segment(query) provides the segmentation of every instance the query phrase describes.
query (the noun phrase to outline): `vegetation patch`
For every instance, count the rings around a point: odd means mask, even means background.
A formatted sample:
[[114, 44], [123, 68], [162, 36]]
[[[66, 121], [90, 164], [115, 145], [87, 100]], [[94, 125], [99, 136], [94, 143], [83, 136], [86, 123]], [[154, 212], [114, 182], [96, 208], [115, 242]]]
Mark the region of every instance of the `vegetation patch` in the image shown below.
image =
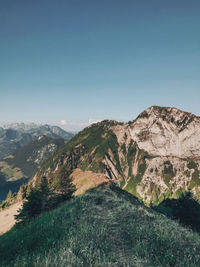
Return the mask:
[[193, 173], [192, 174], [192, 178], [190, 182], [189, 188], [190, 190], [194, 188], [196, 186], [200, 186], [200, 174], [199, 170], [195, 169]]
[[127, 166], [127, 162], [122, 158], [121, 159], [121, 164], [122, 172], [124, 173], [126, 170]]
[[163, 179], [168, 187], [170, 187], [170, 183], [169, 183], [174, 176], [175, 176], [175, 172], [173, 168], [173, 166], [169, 160], [168, 160], [164, 162], [164, 169], [162, 175], [163, 173]]
[[185, 170], [184, 173], [184, 174], [188, 179], [190, 176], [190, 171], [189, 170]]
[[159, 191], [161, 190], [157, 187], [156, 186], [153, 182], [151, 182], [150, 187], [147, 193], [150, 197], [151, 201], [150, 205], [158, 205], [164, 198], [164, 194]]
[[143, 176], [146, 170], [146, 168], [147, 168], [145, 159], [143, 158], [141, 165], [140, 163], [138, 167], [138, 172], [141, 177]]
[[141, 182], [142, 178], [141, 175], [137, 174], [136, 177], [133, 177], [129, 178], [128, 183], [126, 187], [124, 189], [135, 196], [139, 197], [140, 199], [140, 197], [137, 193], [137, 189], [136, 191], [137, 185]]
[[197, 169], [197, 165], [194, 161], [190, 161], [187, 165], [188, 168], [191, 169]]
[[124, 179], [123, 181], [120, 181], [120, 188], [123, 188], [125, 184], [125, 183]]
[[128, 175], [130, 178], [132, 175], [132, 166], [135, 159], [136, 153], [137, 151], [137, 147], [135, 142], [133, 145], [133, 140], [131, 140], [128, 148], [127, 158], [128, 166], [129, 166]]
[[126, 154], [126, 146], [124, 142], [121, 146], [121, 151], [122, 151], [125, 156]]

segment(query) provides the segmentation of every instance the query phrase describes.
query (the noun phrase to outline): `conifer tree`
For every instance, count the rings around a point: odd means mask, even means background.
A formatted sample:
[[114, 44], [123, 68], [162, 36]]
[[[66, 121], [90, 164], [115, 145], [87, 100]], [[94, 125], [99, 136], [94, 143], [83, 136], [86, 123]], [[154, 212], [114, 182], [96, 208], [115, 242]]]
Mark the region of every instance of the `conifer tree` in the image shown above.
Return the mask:
[[35, 189], [31, 189], [29, 194], [26, 198], [26, 199], [23, 203], [23, 205], [19, 212], [15, 217], [16, 220], [18, 224], [24, 224], [30, 221], [38, 216], [42, 211], [42, 204], [41, 206], [42, 200], [42, 195], [40, 191]]
[[40, 192], [41, 196], [41, 207], [43, 211], [50, 210], [52, 207], [52, 202], [51, 200], [53, 199], [53, 195], [54, 195], [48, 184], [48, 180], [47, 180], [46, 176], [44, 176], [41, 178], [41, 182], [39, 183], [38, 190]]
[[67, 174], [65, 169], [62, 169], [57, 176], [56, 189], [54, 187], [55, 193], [50, 189], [47, 178], [43, 176], [38, 184], [35, 188], [30, 188], [30, 192], [26, 197], [22, 207], [19, 212], [15, 217], [17, 224], [25, 224], [36, 218], [38, 216], [44, 211], [48, 211], [56, 207], [60, 203], [64, 201], [68, 200], [72, 197], [76, 187], [72, 183], [71, 178]]
[[72, 178], [69, 175], [69, 173], [66, 167], [64, 166], [59, 172], [58, 174], [57, 172], [57, 177], [55, 187], [56, 197], [59, 202], [65, 201], [70, 199], [71, 197], [72, 199], [73, 193], [74, 193], [76, 189], [72, 182]]
[[48, 186], [48, 182], [45, 176], [43, 176], [38, 186], [34, 188], [31, 188], [29, 193], [24, 202], [22, 208], [19, 212], [19, 214], [15, 216], [16, 221], [20, 224], [24, 224], [37, 217], [41, 212], [46, 211], [51, 209], [51, 198], [52, 196], [51, 191]]

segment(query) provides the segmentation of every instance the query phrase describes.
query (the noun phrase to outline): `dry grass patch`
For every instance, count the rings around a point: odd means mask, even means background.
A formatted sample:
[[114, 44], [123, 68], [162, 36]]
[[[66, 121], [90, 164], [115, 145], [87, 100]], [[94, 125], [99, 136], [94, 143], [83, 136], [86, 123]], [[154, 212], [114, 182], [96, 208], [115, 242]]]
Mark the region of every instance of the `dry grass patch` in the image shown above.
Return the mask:
[[18, 210], [21, 208], [22, 204], [22, 202], [19, 202], [14, 204], [8, 208], [0, 211], [0, 235], [8, 231], [14, 226], [15, 222], [14, 215], [16, 215]]
[[95, 173], [91, 171], [83, 171], [78, 168], [72, 172], [71, 177], [73, 178], [73, 182], [75, 185], [77, 189], [75, 195], [80, 195], [84, 193], [89, 189], [94, 188], [103, 183], [108, 182], [108, 180], [104, 174], [99, 173]]

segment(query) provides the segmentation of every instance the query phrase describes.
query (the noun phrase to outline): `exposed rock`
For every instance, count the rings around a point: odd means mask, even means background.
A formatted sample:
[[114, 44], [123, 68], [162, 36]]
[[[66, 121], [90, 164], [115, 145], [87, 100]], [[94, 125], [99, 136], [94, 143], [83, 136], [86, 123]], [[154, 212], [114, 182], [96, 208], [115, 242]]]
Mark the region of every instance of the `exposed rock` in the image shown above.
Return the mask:
[[130, 133], [133, 140], [136, 141], [140, 149], [144, 149], [146, 151], [151, 155], [166, 156], [172, 156], [184, 158], [189, 157], [200, 157], [200, 118], [190, 113], [184, 112], [178, 109], [174, 108], [157, 107], [153, 106], [142, 113], [130, 126]]

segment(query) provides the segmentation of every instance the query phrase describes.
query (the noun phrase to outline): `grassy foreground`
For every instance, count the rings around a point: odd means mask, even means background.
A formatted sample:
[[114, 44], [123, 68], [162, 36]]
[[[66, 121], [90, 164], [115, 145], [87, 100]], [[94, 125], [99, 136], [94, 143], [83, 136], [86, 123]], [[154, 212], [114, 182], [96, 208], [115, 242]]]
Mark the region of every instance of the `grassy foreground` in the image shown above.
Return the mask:
[[91, 190], [84, 195], [77, 197], [68, 203], [63, 205], [57, 209], [43, 215], [31, 223], [21, 228], [14, 228], [9, 232], [0, 237], [0, 266], [64, 266], [175, 266], [199, 266], [200, 260], [200, 236], [172, 221], [164, 216], [155, 212], [139, 203], [135, 198], [119, 188], [113, 187], [112, 189], [108, 188], [100, 188]]

